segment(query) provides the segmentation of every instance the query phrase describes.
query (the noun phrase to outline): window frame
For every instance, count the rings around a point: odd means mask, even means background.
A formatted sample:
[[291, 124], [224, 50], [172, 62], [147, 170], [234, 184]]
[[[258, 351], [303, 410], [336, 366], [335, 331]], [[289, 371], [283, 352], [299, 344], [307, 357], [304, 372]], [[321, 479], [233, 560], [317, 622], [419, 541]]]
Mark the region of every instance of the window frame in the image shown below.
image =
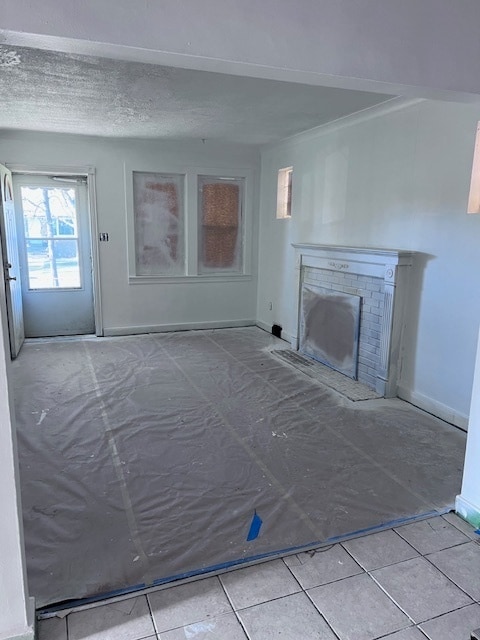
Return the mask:
[[201, 267], [200, 261], [200, 256], [197, 255], [197, 264], [198, 274], [203, 276], [223, 274], [228, 275], [242, 274], [244, 269], [244, 248], [243, 244], [245, 239], [244, 229], [245, 221], [245, 186], [246, 180], [242, 177], [236, 177], [224, 175], [220, 176], [212, 175], [198, 175], [197, 178], [197, 210], [197, 233], [198, 249], [200, 250], [202, 235], [205, 231], [205, 225], [202, 225], [200, 205], [200, 196], [201, 188], [207, 184], [209, 180], [217, 184], [229, 184], [234, 183], [238, 184], [240, 197], [238, 216], [238, 225], [237, 227], [239, 234], [237, 241], [240, 245], [239, 258], [240, 264], [240, 268], [215, 268]]
[[293, 182], [293, 181], [293, 165], [277, 169], [277, 186], [276, 209], [276, 220], [290, 220], [292, 217]]
[[[186, 241], [185, 237], [186, 233], [185, 226], [186, 217], [185, 212], [186, 208], [185, 203], [185, 175], [181, 173], [168, 173], [132, 171], [133, 204], [135, 259], [135, 276], [140, 277], [154, 275], [152, 276], [180, 277], [186, 274], [186, 257], [185, 253], [186, 245]], [[181, 232], [178, 233], [177, 238], [183, 240], [183, 245], [181, 248], [181, 258], [178, 262], [179, 269], [178, 273], [155, 273], [151, 274], [138, 272], [137, 250], [138, 238], [141, 229], [137, 229], [136, 223], [135, 206], [135, 192], [134, 188], [135, 178], [135, 174], [142, 176], [151, 176], [154, 180], [156, 176], [162, 180], [171, 181], [174, 185], [179, 179], [180, 187], [178, 192], [180, 196], [178, 206], [178, 217], [181, 221]]]
[[[126, 210], [128, 281], [132, 285], [204, 282], [236, 282], [252, 280], [253, 248], [253, 209], [254, 175], [252, 168], [226, 168], [158, 163], [138, 163], [124, 162], [124, 178]], [[135, 224], [133, 190], [133, 172], [184, 176], [184, 195], [185, 273], [181, 275], [136, 275]], [[214, 271], [206, 273], [198, 273], [198, 242], [199, 238], [198, 199], [199, 176], [232, 178], [233, 179], [244, 178], [242, 257], [242, 270], [234, 272]]]

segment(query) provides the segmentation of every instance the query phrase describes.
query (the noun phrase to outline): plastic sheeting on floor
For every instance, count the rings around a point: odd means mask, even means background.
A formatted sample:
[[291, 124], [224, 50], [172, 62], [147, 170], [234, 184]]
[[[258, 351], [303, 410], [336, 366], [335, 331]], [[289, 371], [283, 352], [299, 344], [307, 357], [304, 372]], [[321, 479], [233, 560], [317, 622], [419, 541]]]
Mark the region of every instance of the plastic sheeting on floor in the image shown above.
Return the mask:
[[286, 344], [257, 328], [246, 328], [71, 341], [38, 341], [26, 344], [13, 367], [29, 587], [39, 606], [154, 583], [305, 545], [451, 505], [460, 488], [465, 438], [462, 432], [396, 399], [352, 403], [269, 354], [269, 350]]

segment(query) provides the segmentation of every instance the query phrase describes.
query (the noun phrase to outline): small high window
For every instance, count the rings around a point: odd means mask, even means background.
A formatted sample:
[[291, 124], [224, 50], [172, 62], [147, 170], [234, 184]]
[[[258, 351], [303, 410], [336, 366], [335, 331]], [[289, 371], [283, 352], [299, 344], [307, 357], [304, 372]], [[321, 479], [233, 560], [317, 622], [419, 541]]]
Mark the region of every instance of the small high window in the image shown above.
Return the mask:
[[470, 188], [467, 213], [472, 214], [476, 214], [480, 213], [480, 123], [478, 123], [477, 128], [474, 152], [472, 170]]
[[277, 196], [277, 208], [276, 215], [277, 219], [291, 218], [292, 183], [293, 167], [286, 167], [278, 171]]

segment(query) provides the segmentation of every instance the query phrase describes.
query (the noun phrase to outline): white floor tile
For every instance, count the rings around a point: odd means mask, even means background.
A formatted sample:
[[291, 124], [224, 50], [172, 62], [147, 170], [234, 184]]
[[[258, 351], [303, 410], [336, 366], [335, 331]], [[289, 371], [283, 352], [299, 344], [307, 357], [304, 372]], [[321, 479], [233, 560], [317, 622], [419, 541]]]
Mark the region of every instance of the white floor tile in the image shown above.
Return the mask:
[[382, 640], [426, 640], [425, 636], [418, 628], [414, 627], [410, 627], [410, 628], [403, 630], [387, 636], [383, 637]]
[[303, 588], [307, 589], [357, 574], [362, 573], [362, 569], [340, 545], [336, 543], [333, 547], [324, 549], [320, 548], [315, 552], [308, 552], [286, 557], [284, 561], [300, 583]]
[[480, 606], [476, 604], [461, 609], [441, 616], [433, 620], [423, 623], [420, 627], [427, 635], [430, 640], [470, 640], [470, 635], [472, 631], [480, 626]]
[[265, 603], [254, 606], [240, 611], [239, 615], [247, 631], [250, 640], [269, 640], [279, 637], [283, 640], [336, 640], [335, 636], [324, 620], [304, 593], [299, 593]]
[[404, 539], [418, 551], [423, 555], [470, 541], [469, 538], [458, 529], [443, 518], [441, 516], [398, 527], [396, 530], [399, 534]]
[[67, 640], [67, 623], [66, 618], [53, 617], [48, 619], [38, 621], [37, 625], [37, 640]]
[[400, 607], [418, 624], [436, 616], [449, 612], [472, 603], [471, 599], [460, 590], [424, 558], [416, 558], [387, 567], [373, 571], [372, 575]]
[[136, 640], [156, 635], [145, 596], [141, 596], [115, 603], [108, 604], [78, 612], [71, 613], [68, 617], [68, 640]]
[[213, 577], [149, 593], [148, 597], [158, 632], [166, 631], [214, 618], [226, 613], [232, 613], [231, 606], [217, 577]]
[[391, 529], [347, 541], [342, 544], [361, 566], [368, 571], [386, 566], [418, 556], [418, 552], [404, 540], [394, 531]]
[[468, 593], [475, 600], [480, 600], [480, 546], [474, 542], [470, 542], [459, 546], [447, 549], [428, 555], [428, 559], [462, 589]]
[[195, 623], [176, 629], [164, 632], [159, 635], [159, 640], [246, 640], [246, 636], [241, 625], [238, 621], [234, 613], [230, 613], [217, 617]]
[[372, 640], [386, 634], [394, 632], [411, 625], [411, 621], [387, 596], [367, 574], [362, 574], [308, 590], [308, 594], [318, 609], [324, 616], [333, 629], [342, 640]]
[[301, 588], [282, 560], [278, 559], [273, 561], [223, 574], [220, 579], [236, 610], [247, 607], [301, 591]]

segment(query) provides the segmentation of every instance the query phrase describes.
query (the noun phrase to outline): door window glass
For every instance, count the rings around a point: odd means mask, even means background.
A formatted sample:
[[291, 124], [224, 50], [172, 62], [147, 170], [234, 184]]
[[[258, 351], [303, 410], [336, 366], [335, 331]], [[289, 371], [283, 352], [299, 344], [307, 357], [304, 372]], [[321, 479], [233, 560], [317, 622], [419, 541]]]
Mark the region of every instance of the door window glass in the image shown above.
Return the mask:
[[70, 187], [53, 187], [21, 186], [21, 197], [29, 289], [81, 288], [78, 240], [78, 230], [75, 189]]

